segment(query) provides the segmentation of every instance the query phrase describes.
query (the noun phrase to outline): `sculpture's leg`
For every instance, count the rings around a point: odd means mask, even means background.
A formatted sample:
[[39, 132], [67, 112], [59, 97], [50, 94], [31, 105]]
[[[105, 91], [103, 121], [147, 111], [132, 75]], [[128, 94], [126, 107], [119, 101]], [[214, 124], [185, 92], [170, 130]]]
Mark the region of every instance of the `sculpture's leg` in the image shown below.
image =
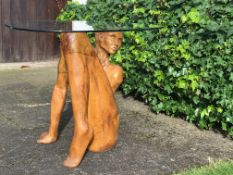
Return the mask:
[[[89, 76], [87, 64], [87, 56], [83, 54], [77, 53], [76, 51], [72, 51], [72, 48], [78, 49], [75, 44], [78, 36], [80, 35], [72, 34], [67, 34], [62, 34], [63, 49], [65, 58], [67, 64], [69, 84], [70, 84], [71, 96], [73, 110], [74, 120], [74, 133], [72, 141], [67, 159], [64, 161], [64, 165], [71, 168], [78, 166], [80, 163], [93, 136], [92, 129], [88, 124], [88, 107], [89, 85]], [[83, 42], [85, 43], [85, 39]]]
[[43, 144], [47, 144], [55, 142], [57, 140], [59, 123], [60, 122], [61, 114], [63, 110], [65, 102], [67, 89], [68, 83], [68, 77], [66, 65], [64, 57], [62, 51], [61, 52], [61, 57], [58, 66], [58, 75], [57, 80], [54, 86], [52, 94], [51, 103], [50, 123], [49, 131], [43, 132], [37, 141], [39, 143]]

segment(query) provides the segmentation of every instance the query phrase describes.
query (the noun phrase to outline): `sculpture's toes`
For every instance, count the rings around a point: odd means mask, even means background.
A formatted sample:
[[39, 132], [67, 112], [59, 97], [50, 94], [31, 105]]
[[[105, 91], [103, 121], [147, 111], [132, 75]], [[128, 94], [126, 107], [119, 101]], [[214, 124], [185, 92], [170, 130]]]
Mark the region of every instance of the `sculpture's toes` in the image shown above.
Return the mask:
[[57, 139], [57, 137], [56, 136], [52, 136], [47, 132], [43, 132], [40, 136], [38, 140], [37, 139], [37, 143], [42, 144], [47, 144], [54, 143]]
[[74, 168], [78, 166], [80, 164], [81, 160], [72, 158], [68, 156], [66, 160], [64, 161], [63, 165], [66, 167], [70, 168]]

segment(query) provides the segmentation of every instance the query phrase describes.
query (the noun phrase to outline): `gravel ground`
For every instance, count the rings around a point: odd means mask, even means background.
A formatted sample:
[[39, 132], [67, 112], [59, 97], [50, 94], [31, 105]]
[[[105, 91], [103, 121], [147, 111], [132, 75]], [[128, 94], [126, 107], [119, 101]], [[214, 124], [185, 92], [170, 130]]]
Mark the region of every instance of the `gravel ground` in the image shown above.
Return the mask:
[[62, 118], [61, 133], [59, 139], [55, 144], [47, 145], [40, 145], [36, 144], [36, 140], [40, 133], [48, 128], [49, 121], [50, 101], [51, 90], [56, 78], [56, 67], [50, 65], [49, 67], [43, 66], [39, 67], [35, 66], [31, 67], [23, 66], [27, 69], [20, 69], [16, 67], [9, 69], [0, 69], [0, 157], [0, 175], [161, 175], [170, 174], [190, 167], [203, 165], [215, 160], [224, 159], [233, 159], [233, 142], [219, 134], [212, 131], [201, 131], [193, 125], [186, 122], [180, 119], [172, 118], [161, 114], [157, 115], [150, 112], [144, 104], [131, 98], [124, 98], [120, 92], [115, 93], [121, 116], [120, 139], [116, 147], [108, 152], [96, 154], [88, 152], [79, 167], [74, 169], [68, 169], [62, 166], [62, 163], [65, 158], [71, 141], [73, 128], [72, 115], [72, 110], [69, 95]]

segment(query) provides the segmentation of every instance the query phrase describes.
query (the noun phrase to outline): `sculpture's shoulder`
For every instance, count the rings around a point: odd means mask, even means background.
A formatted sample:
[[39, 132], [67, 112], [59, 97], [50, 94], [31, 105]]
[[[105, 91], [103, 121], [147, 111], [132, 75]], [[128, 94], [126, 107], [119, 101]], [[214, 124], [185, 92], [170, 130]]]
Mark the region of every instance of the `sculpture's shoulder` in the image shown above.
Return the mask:
[[90, 40], [86, 33], [63, 33], [61, 36], [61, 46], [63, 50], [64, 53], [78, 53], [90, 56], [97, 56], [94, 48], [90, 42]]

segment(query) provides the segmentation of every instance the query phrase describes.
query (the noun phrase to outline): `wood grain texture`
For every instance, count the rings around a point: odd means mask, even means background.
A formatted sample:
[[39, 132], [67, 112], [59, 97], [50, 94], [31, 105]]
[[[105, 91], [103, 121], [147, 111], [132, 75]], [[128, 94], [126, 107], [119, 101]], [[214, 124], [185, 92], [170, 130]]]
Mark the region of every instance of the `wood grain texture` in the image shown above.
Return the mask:
[[10, 7], [11, 1], [9, 0], [2, 0], [2, 7], [1, 5], [2, 11], [2, 20], [1, 18], [2, 24], [2, 53], [2, 57], [1, 62], [7, 62], [7, 58], [11, 58], [12, 51], [11, 42], [11, 37], [10, 33], [11, 33], [10, 29], [7, 28], [3, 26], [6, 21], [10, 21]]
[[17, 20], [18, 21], [32, 20], [47, 19], [55, 19], [58, 13], [58, 8], [55, 1], [41, 0], [19, 0], [0, 0], [1, 4], [0, 9], [1, 9], [0, 18], [1, 23], [0, 34], [0, 62], [10, 62], [33, 61], [38, 61], [51, 59], [56, 58], [59, 52], [59, 42], [55, 35], [55, 34], [44, 33], [26, 32], [22, 31], [10, 30], [4, 26], [5, 21]]
[[[37, 50], [38, 60], [45, 60], [48, 58], [52, 58], [56, 57], [57, 54], [58, 56], [59, 50], [59, 41], [55, 33], [38, 33], [37, 36]], [[57, 6], [56, 1], [40, 0], [40, 3], [37, 4], [38, 9], [41, 9], [37, 11], [37, 18], [38, 20], [49, 19], [55, 19], [59, 12], [59, 10]]]

